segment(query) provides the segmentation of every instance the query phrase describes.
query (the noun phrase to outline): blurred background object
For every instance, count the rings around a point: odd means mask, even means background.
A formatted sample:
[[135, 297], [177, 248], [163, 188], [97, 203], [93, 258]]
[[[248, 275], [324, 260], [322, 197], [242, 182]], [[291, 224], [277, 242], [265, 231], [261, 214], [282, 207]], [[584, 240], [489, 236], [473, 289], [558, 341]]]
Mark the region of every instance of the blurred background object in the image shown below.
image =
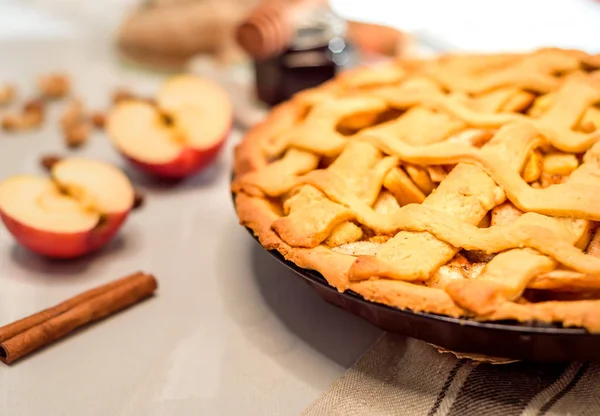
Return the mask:
[[[5, 62], [29, 72], [34, 71], [27, 62], [29, 51], [35, 50], [25, 45], [59, 43], [65, 47], [54, 49], [53, 63], [69, 62], [76, 78], [88, 79], [92, 74], [77, 73], [78, 62], [82, 61], [113, 64], [130, 69], [128, 80], [138, 80], [143, 76], [163, 76], [165, 71], [188, 71], [206, 76], [222, 84], [235, 99], [236, 119], [242, 126], [251, 125], [264, 116], [264, 108], [256, 103], [254, 58], [237, 43], [235, 36], [237, 28], [263, 0], [256, 0], [41, 0], [0, 0], [0, 44]], [[438, 53], [461, 51], [485, 52], [524, 51], [547, 46], [581, 49], [594, 53], [600, 52], [600, 47], [596, 39], [600, 38], [600, 3], [595, 0], [486, 0], [419, 0], [328, 0], [332, 12], [345, 23], [344, 42], [360, 51], [359, 62], [370, 62], [395, 56], [425, 56]], [[95, 65], [93, 77], [106, 76], [101, 65]], [[303, 0], [269, 0], [288, 4]], [[289, 46], [283, 41], [278, 48]]]
[[[345, 19], [389, 26], [411, 34], [423, 51], [443, 49], [468, 50], [472, 51], [527, 50], [547, 45], [583, 49], [590, 52], [600, 51], [597, 40], [600, 34], [600, 3], [596, 0], [485, 0], [421, 0], [417, 1], [399, 0], [330, 0], [331, 8]], [[126, 18], [143, 10], [146, 0], [0, 0], [0, 39], [17, 39], [37, 37], [62, 36], [74, 29], [87, 32], [100, 32], [105, 35], [112, 35]], [[256, 5], [261, 0], [153, 0], [154, 4], [163, 5], [182, 3], [226, 3], [239, 4], [240, 16]]]
[[319, 0], [291, 0], [285, 1], [265, 0], [256, 8], [237, 26], [236, 35], [237, 42], [253, 60], [254, 75], [257, 99], [268, 105], [274, 105], [286, 100], [299, 91], [319, 85], [333, 78], [348, 63], [350, 52], [347, 42], [347, 22], [332, 11], [327, 2]]
[[591, 53], [600, 52], [600, 44], [597, 40], [600, 36], [600, 3], [596, 0], [451, 0], [421, 0], [417, 1], [401, 0], [331, 0], [331, 6], [345, 18], [386, 25], [405, 31], [413, 36], [421, 52], [468, 51], [474, 52], [527, 51], [546, 46], [581, 49]]
[[330, 39], [349, 36], [358, 48], [365, 46], [371, 53], [384, 53], [393, 56], [401, 51], [400, 44], [403, 39], [397, 30], [373, 24], [362, 24], [356, 21], [347, 26], [345, 21], [330, 9], [326, 0], [151, 0], [142, 3], [126, 16], [117, 31], [116, 40], [118, 50], [122, 56], [151, 67], [174, 70], [180, 70], [190, 58], [197, 55], [209, 55], [221, 64], [234, 64], [242, 61], [249, 56], [261, 62], [292, 49], [307, 48], [306, 44], [325, 46]]
[[290, 98], [296, 93], [305, 89], [315, 87], [331, 79], [343, 70], [368, 61], [399, 57], [405, 50], [404, 46], [408, 37], [397, 30], [390, 27], [353, 21], [347, 21], [332, 9], [326, 0], [264, 0], [256, 7], [237, 25], [235, 37], [237, 42], [253, 61], [257, 97], [266, 105], [275, 105]]
[[143, 3], [132, 13], [126, 17], [119, 29], [116, 37], [117, 45], [123, 56], [155, 67], [178, 70], [193, 56], [199, 54], [209, 54], [214, 58], [225, 63], [232, 63], [242, 59], [241, 52], [234, 39], [234, 31], [237, 24], [259, 0], [152, 0]]

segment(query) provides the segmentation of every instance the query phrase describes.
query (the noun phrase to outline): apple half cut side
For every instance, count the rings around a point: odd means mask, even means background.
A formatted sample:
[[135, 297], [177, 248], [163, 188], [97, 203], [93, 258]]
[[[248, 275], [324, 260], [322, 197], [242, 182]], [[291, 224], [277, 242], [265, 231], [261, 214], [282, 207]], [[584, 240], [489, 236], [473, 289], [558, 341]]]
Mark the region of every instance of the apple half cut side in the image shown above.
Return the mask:
[[0, 183], [0, 216], [7, 229], [19, 243], [35, 253], [54, 258], [74, 258], [96, 250], [108, 243], [118, 231], [126, 219], [134, 204], [134, 190], [128, 178], [117, 167], [101, 162], [84, 158], [66, 158], [52, 166], [50, 179], [31, 175], [15, 175]]
[[179, 75], [166, 81], [158, 93], [155, 105], [139, 100], [126, 100], [116, 105], [108, 114], [106, 125], [107, 134], [114, 145], [127, 159], [146, 172], [165, 178], [183, 178], [199, 171], [208, 165], [215, 159], [226, 140], [233, 125], [233, 109], [226, 91], [211, 81], [192, 75]]

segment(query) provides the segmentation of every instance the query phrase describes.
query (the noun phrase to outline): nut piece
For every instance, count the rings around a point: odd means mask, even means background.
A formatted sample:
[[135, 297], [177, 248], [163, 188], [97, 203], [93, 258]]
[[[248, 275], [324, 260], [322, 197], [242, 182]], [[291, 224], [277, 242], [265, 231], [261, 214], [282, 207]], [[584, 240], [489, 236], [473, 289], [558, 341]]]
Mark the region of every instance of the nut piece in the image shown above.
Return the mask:
[[69, 94], [70, 88], [70, 82], [67, 76], [59, 73], [55, 73], [39, 77], [38, 80], [38, 88], [41, 94], [44, 98], [55, 99], [62, 98]]
[[6, 114], [2, 120], [2, 128], [7, 131], [19, 131], [32, 129], [41, 126], [44, 119], [45, 109], [44, 103], [41, 100], [35, 99], [25, 103], [20, 113]]
[[115, 105], [127, 100], [134, 100], [146, 102], [151, 105], [156, 105], [156, 102], [154, 98], [141, 96], [121, 87], [113, 92], [112, 100], [112, 104]]
[[33, 112], [43, 114], [45, 111], [45, 103], [43, 99], [37, 98], [36, 99], [32, 99], [24, 103], [23, 108], [23, 112]]
[[40, 99], [33, 99], [26, 102], [23, 106], [22, 112], [25, 118], [29, 120], [27, 121], [33, 125], [30, 126], [35, 127], [40, 126], [43, 122], [45, 114], [46, 106], [44, 101]]
[[133, 93], [128, 90], [124, 89], [116, 89], [118, 90], [114, 91], [112, 99], [113, 105], [115, 105], [123, 101], [137, 98]]
[[13, 85], [7, 84], [3, 84], [5, 85], [0, 85], [0, 106], [3, 106], [11, 104], [15, 99], [16, 97], [16, 89]]
[[13, 131], [22, 130], [25, 126], [24, 121], [20, 115], [14, 114], [8, 114], [3, 117], [2, 122], [2, 128], [6, 131]]
[[145, 197], [143, 193], [141, 193], [138, 189], [134, 190], [134, 202], [132, 208], [133, 209], [137, 209], [144, 205], [145, 199]]
[[38, 127], [42, 124], [43, 118], [43, 113], [36, 111], [25, 111], [18, 114], [7, 114], [2, 120], [2, 128], [7, 131], [19, 131], [30, 130]]
[[69, 126], [76, 124], [84, 118], [84, 110], [83, 106], [81, 102], [78, 98], [73, 98], [68, 102], [60, 116], [60, 123], [63, 128], [64, 129]]
[[97, 112], [92, 114], [91, 119], [93, 126], [98, 129], [103, 129], [105, 124], [105, 116], [103, 113]]
[[42, 167], [49, 171], [51, 170], [53, 166], [61, 160], [62, 160], [62, 157], [57, 155], [45, 155], [47, 156], [43, 156], [40, 160], [40, 165], [41, 163]]
[[90, 124], [84, 121], [68, 126], [64, 131], [66, 145], [70, 148], [76, 148], [81, 146], [88, 140], [91, 128]]
[[79, 99], [75, 98], [68, 103], [60, 117], [60, 123], [66, 145], [70, 148], [74, 148], [79, 147], [85, 143], [89, 137], [91, 130], [91, 126], [86, 116], [83, 105]]
[[25, 111], [22, 113], [22, 117], [23, 117], [27, 126], [31, 128], [35, 128], [40, 127], [42, 123], [44, 118], [44, 114], [43, 111], [37, 110], [28, 110], [30, 111]]

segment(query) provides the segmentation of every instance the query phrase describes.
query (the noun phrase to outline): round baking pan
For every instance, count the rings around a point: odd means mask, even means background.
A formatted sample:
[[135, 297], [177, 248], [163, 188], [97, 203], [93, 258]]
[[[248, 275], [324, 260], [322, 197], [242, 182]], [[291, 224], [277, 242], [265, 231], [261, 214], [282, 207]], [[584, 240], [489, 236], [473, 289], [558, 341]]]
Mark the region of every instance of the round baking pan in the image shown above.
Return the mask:
[[[592, 334], [582, 328], [564, 328], [560, 325], [556, 325], [539, 322], [529, 322], [505, 321], [483, 322], [467, 319], [454, 318], [447, 316], [424, 312], [415, 312], [408, 309], [400, 309], [366, 300], [359, 294], [349, 290], [342, 293], [328, 283], [320, 273], [313, 270], [304, 269], [287, 260], [276, 250], [264, 250], [303, 279], [326, 301], [366, 320], [380, 329], [424, 341], [442, 349], [453, 352], [460, 356], [481, 356], [497, 359], [522, 360], [545, 362], [592, 360], [600, 360], [600, 334]], [[245, 228], [259, 245], [260, 243], [252, 230]], [[233, 205], [235, 210], [235, 196], [232, 192]], [[232, 174], [231, 181], [235, 178]]]
[[[340, 292], [328, 284], [320, 273], [302, 268], [287, 260], [276, 250], [265, 250], [272, 256], [303, 279], [326, 301], [365, 319], [380, 329], [418, 339], [461, 355], [483, 355], [489, 357], [546, 362], [555, 361], [592, 360], [600, 360], [600, 334], [591, 334], [581, 328], [564, 328], [559, 326], [533, 322], [526, 323], [510, 322], [482, 322], [466, 319], [461, 319], [428, 313], [403, 310], [368, 301], [352, 291]], [[247, 229], [253, 237], [253, 230]]]

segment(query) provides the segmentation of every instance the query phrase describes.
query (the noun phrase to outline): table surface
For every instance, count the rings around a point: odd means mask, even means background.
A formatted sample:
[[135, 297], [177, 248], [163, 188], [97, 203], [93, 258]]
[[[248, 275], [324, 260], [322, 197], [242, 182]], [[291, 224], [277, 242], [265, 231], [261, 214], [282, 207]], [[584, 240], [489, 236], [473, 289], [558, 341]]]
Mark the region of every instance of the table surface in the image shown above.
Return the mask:
[[[49, 306], [85, 290], [140, 269], [155, 274], [160, 286], [156, 297], [79, 332], [8, 367], [0, 367], [0, 414], [13, 416], [28, 415], [144, 416], [161, 415], [296, 415], [347, 369], [381, 333], [365, 322], [325, 303], [300, 279], [268, 255], [237, 222], [228, 190], [233, 146], [242, 133], [235, 130], [221, 156], [211, 168], [175, 187], [158, 184], [133, 171], [125, 170], [147, 197], [145, 207], [131, 215], [117, 239], [96, 255], [73, 261], [48, 261], [17, 246], [4, 227], [0, 227], [0, 326]], [[54, 69], [66, 70], [72, 75], [75, 91], [91, 109], [105, 109], [113, 88], [124, 85], [143, 93], [152, 93], [161, 82], [158, 76], [124, 69], [110, 56], [108, 44], [62, 35], [54, 38], [0, 41], [0, 80], [16, 81], [25, 95], [32, 94], [35, 76]], [[10, 136], [0, 131], [0, 179], [16, 173], [43, 173], [39, 165], [40, 156], [49, 152], [87, 156], [109, 161], [128, 169], [102, 132], [95, 132], [87, 146], [78, 151], [66, 151], [56, 122], [63, 103], [52, 104], [47, 121], [40, 131]]]
[[[87, 258], [66, 262], [47, 261], [17, 246], [11, 236], [0, 225], [0, 326], [57, 303], [75, 294], [140, 269], [156, 274], [160, 287], [156, 297], [75, 334], [8, 367], [0, 368], [0, 414], [13, 416], [54, 415], [118, 416], [201, 415], [297, 415], [350, 366], [381, 333], [365, 322], [323, 302], [305, 283], [264, 252], [237, 222], [228, 191], [232, 148], [243, 132], [235, 131], [217, 162], [210, 169], [174, 187], [154, 183], [135, 171], [127, 170], [135, 184], [147, 194], [146, 206], [132, 215], [118, 237], [104, 250]], [[79, 1], [45, 0], [0, 0], [0, 81], [17, 81], [25, 95], [32, 94], [35, 76], [51, 70], [66, 70], [72, 75], [76, 91], [91, 109], [105, 109], [113, 88], [124, 85], [146, 95], [155, 91], [161, 80], [160, 76], [125, 69], [112, 58], [106, 30], [134, 0]], [[96, 132], [86, 148], [66, 153], [57, 124], [61, 103], [51, 107], [48, 121], [40, 131], [19, 135], [0, 135], [0, 180], [15, 173], [43, 173], [38, 162], [43, 153], [56, 152], [100, 158], [127, 168], [102, 133]], [[351, 8], [359, 3], [340, 1], [349, 15], [367, 15]], [[455, 39], [463, 39], [456, 25], [449, 27]], [[569, 42], [585, 47], [584, 37]], [[368, 6], [373, 10], [387, 8]]]

